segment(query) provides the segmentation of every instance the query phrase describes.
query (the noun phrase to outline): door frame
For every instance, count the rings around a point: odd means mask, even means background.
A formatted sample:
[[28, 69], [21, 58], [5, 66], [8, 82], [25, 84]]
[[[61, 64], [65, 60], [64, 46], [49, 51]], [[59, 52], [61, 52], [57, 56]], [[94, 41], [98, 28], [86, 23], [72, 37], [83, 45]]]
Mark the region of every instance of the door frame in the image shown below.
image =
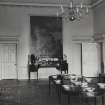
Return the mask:
[[[81, 45], [81, 74], [83, 77], [83, 43], [95, 43], [99, 45], [100, 47], [101, 48], [100, 43], [96, 42], [89, 41], [91, 42], [82, 42]], [[99, 59], [100, 57], [99, 61], [100, 59], [100, 69], [101, 69], [101, 55], [98, 55], [100, 56]], [[87, 77], [90, 78], [97, 78], [95, 77]], [[98, 50], [100, 50], [100, 54], [101, 54], [101, 49]], [[101, 72], [101, 70], [99, 71]]]
[[[82, 59], [81, 51], [81, 47], [82, 43], [78, 42], [73, 42], [72, 44], [81, 46], [80, 47], [80, 56], [79, 54], [80, 58], [80, 74], [78, 75], [81, 75], [82, 67], [82, 61], [81, 57]], [[72, 48], [72, 50], [73, 50], [73, 49]]]
[[[17, 48], [18, 44], [17, 41], [5, 41], [1, 42], [0, 40], [0, 44], [14, 44], [16, 47], [16, 52], [15, 57], [16, 55], [15, 59], [16, 57], [16, 65], [15, 63], [16, 69], [16, 78], [18, 81], [18, 75], [17, 62]], [[1, 73], [1, 80], [3, 80], [2, 75], [2, 70]]]

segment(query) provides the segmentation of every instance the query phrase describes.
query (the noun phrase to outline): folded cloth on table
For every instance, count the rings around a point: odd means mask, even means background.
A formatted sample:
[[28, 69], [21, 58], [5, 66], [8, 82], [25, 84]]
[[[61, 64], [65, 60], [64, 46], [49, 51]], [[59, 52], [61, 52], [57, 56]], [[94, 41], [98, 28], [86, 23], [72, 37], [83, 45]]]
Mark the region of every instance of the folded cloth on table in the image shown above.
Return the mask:
[[81, 86], [81, 82], [79, 81], [72, 81], [73, 84], [77, 86]]
[[87, 82], [83, 82], [81, 85], [81, 87], [88, 87], [88, 83]]
[[68, 85], [62, 85], [63, 88], [67, 91], [71, 90], [70, 89], [70, 86]]
[[55, 84], [61, 84], [61, 80], [54, 80]]
[[96, 84], [100, 87], [98, 88], [105, 89], [105, 83], [98, 83]]
[[57, 75], [53, 75], [52, 77], [53, 79], [57, 79]]

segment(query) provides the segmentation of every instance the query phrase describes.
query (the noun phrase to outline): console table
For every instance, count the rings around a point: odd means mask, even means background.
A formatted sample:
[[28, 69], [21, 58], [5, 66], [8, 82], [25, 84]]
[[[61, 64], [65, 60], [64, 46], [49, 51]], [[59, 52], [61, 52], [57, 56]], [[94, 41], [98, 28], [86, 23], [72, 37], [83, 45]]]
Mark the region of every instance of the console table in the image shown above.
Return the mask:
[[28, 64], [28, 77], [30, 81], [30, 73], [33, 72], [37, 72], [37, 81], [38, 79], [38, 72], [39, 68], [48, 68], [53, 67], [60, 71], [61, 71], [61, 75], [63, 71], [66, 73], [68, 73], [68, 63], [65, 61], [60, 62], [62, 61], [41, 61], [39, 62], [38, 62], [34, 64]]

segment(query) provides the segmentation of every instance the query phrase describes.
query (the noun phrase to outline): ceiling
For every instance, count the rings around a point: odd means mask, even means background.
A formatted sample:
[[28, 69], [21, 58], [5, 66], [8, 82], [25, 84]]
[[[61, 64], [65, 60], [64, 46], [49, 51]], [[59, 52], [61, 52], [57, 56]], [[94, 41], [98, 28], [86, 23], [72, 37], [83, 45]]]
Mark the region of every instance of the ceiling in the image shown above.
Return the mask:
[[[67, 4], [72, 0], [0, 0], [0, 4], [3, 3], [9, 4], [12, 3], [33, 3], [36, 4], [34, 3], [41, 4], [59, 4], [59, 2], [63, 4]], [[101, 4], [99, 3], [105, 0], [73, 0], [75, 4], [77, 4], [81, 2], [81, 1], [85, 3], [86, 4], [92, 5], [97, 4]]]
[[95, 3], [96, 2], [100, 0], [91, 0], [91, 3]]

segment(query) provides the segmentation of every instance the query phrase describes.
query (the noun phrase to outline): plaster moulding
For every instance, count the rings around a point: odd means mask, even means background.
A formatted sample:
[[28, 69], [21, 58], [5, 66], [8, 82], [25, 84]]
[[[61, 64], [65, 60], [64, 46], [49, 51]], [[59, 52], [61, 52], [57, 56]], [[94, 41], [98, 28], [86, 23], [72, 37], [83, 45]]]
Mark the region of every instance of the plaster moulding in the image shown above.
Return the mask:
[[[61, 5], [57, 4], [52, 3], [54, 4], [44, 3], [35, 3], [21, 2], [0, 2], [0, 5], [3, 6], [18, 6], [31, 7], [59, 7]], [[67, 4], [64, 4], [65, 7], [67, 7]]]
[[13, 43], [18, 43], [18, 39], [17, 36], [11, 36], [7, 35], [9, 36], [5, 35], [0, 35], [0, 43], [5, 43], [3, 42], [8, 43], [8, 42]]
[[72, 36], [72, 41], [81, 42], [93, 42], [94, 40], [92, 34], [91, 36], [89, 35], [85, 36]]
[[105, 0], [99, 0], [91, 6], [93, 7], [91, 8], [98, 8], [105, 4]]
[[96, 2], [92, 4], [92, 6], [93, 8], [98, 6], [105, 0], [97, 0]]
[[105, 33], [97, 33], [96, 35], [95, 33], [93, 37], [95, 41], [102, 42], [105, 40]]

